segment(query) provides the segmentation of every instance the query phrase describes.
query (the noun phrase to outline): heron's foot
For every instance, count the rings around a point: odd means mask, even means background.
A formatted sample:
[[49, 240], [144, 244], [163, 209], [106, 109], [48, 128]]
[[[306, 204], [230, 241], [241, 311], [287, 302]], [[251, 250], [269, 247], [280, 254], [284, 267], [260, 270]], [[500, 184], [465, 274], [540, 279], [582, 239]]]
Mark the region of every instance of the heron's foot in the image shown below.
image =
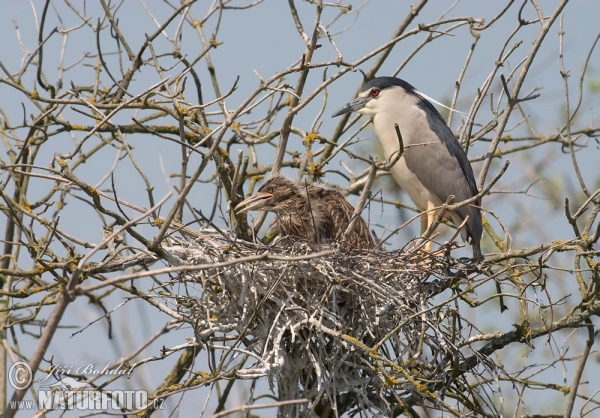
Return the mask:
[[479, 255], [481, 256], [473, 257], [460, 257], [458, 260], [462, 263], [469, 266], [476, 266], [481, 265], [484, 261], [485, 259], [483, 255]]
[[424, 248], [420, 248], [413, 252], [411, 257], [411, 261], [413, 261], [419, 265], [428, 265], [440, 258], [446, 256], [446, 250], [443, 248], [439, 248], [434, 250], [430, 248], [428, 249]]

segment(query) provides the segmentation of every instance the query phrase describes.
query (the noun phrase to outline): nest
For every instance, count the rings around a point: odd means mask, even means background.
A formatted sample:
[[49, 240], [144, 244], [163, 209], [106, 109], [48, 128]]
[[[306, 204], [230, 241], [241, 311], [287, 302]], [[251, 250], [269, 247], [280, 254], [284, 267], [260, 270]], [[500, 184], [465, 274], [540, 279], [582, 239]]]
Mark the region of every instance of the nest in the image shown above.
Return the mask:
[[[465, 388], [475, 375], [473, 370], [459, 370], [461, 361], [466, 355], [463, 345], [465, 338], [456, 325], [458, 314], [448, 289], [468, 277], [473, 268], [447, 256], [450, 249], [438, 255], [411, 250], [389, 252], [358, 250], [338, 247], [318, 248], [307, 243], [287, 239], [272, 246], [235, 241], [214, 235], [208, 239], [193, 241], [175, 238], [166, 249], [172, 258], [172, 264], [202, 265], [203, 270], [178, 274], [176, 281], [182, 285], [174, 301], [179, 312], [193, 325], [197, 344], [214, 348], [219, 344], [228, 361], [221, 361], [237, 379], [268, 378], [271, 388], [281, 401], [306, 398], [312, 402], [292, 406], [290, 411], [279, 414], [322, 415], [328, 407], [340, 414], [361, 411], [374, 415], [396, 414], [417, 405], [428, 405], [444, 410], [455, 408], [444, 401], [445, 395], [459, 393], [468, 398]], [[473, 392], [470, 403], [481, 404], [481, 397]]]

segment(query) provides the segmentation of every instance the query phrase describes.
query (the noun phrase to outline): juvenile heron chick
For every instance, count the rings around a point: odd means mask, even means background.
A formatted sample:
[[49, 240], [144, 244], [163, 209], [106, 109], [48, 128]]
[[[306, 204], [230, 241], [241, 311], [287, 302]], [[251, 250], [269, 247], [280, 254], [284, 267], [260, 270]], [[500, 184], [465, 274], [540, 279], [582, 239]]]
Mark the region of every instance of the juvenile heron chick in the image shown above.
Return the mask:
[[[378, 77], [364, 84], [358, 97], [334, 113], [332, 118], [349, 112], [357, 112], [372, 117], [374, 129], [387, 160], [392, 161], [399, 150], [399, 136], [394, 125], [398, 125], [405, 151], [390, 169], [392, 175], [396, 181], [408, 194], [419, 209], [424, 212], [421, 218], [421, 235], [432, 224], [435, 218], [434, 208], [442, 205], [453, 194], [456, 204], [476, 196], [478, 192], [472, 168], [465, 152], [440, 114], [425, 96], [408, 83], [395, 77]], [[477, 259], [481, 258], [480, 242], [483, 230], [480, 209], [474, 206], [480, 206], [480, 198], [473, 205], [466, 205], [450, 213], [449, 219], [457, 226], [467, 219], [465, 227], [461, 232], [463, 239], [470, 239], [473, 249], [473, 257]], [[431, 250], [431, 242], [425, 248]]]
[[315, 243], [338, 241], [344, 241], [348, 244], [359, 248], [370, 248], [374, 246], [366, 224], [362, 218], [358, 218], [353, 229], [344, 240], [344, 232], [350, 223], [355, 209], [348, 203], [341, 193], [322, 184], [312, 185], [300, 185], [278, 174], [269, 180], [259, 189], [257, 193], [241, 202], [235, 207], [236, 213], [244, 213], [253, 210], [271, 211], [277, 215], [276, 219], [281, 235], [299, 237]]
[[316, 202], [309, 202], [305, 194], [298, 184], [282, 176], [275, 176], [269, 180], [259, 189], [257, 193], [241, 202], [234, 208], [238, 214], [253, 210], [259, 210], [273, 212], [277, 216], [276, 220], [281, 234], [285, 236], [294, 236], [314, 242], [320, 242], [320, 233], [324, 220], [324, 209]]
[[[307, 187], [306, 191], [310, 202], [317, 202], [325, 211], [324, 222], [321, 227], [321, 234], [326, 240], [333, 241], [340, 241], [344, 239], [345, 232], [353, 218], [354, 212], [354, 208], [338, 190], [329, 187], [323, 184], [314, 184]], [[369, 249], [374, 247], [374, 243], [366, 223], [359, 214], [353, 228], [345, 239], [345, 243], [358, 248]]]

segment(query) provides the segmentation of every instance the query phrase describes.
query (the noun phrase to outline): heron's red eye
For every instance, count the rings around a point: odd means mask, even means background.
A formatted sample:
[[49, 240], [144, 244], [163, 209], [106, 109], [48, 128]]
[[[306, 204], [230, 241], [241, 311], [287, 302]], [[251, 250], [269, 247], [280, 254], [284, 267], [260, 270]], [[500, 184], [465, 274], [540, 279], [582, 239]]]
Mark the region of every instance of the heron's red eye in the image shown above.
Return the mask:
[[373, 88], [372, 90], [371, 88], [370, 95], [373, 97], [377, 97], [379, 95], [380, 91], [379, 89]]

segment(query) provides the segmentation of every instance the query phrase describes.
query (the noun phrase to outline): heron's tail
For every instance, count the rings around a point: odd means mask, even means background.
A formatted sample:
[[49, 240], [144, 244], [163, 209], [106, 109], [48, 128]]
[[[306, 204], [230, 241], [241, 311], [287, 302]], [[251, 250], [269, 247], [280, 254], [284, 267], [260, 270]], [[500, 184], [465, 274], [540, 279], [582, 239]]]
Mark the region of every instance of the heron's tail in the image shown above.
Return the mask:
[[472, 239], [473, 257], [474, 261], [478, 262], [483, 261], [484, 257], [481, 251], [480, 244], [479, 240]]

